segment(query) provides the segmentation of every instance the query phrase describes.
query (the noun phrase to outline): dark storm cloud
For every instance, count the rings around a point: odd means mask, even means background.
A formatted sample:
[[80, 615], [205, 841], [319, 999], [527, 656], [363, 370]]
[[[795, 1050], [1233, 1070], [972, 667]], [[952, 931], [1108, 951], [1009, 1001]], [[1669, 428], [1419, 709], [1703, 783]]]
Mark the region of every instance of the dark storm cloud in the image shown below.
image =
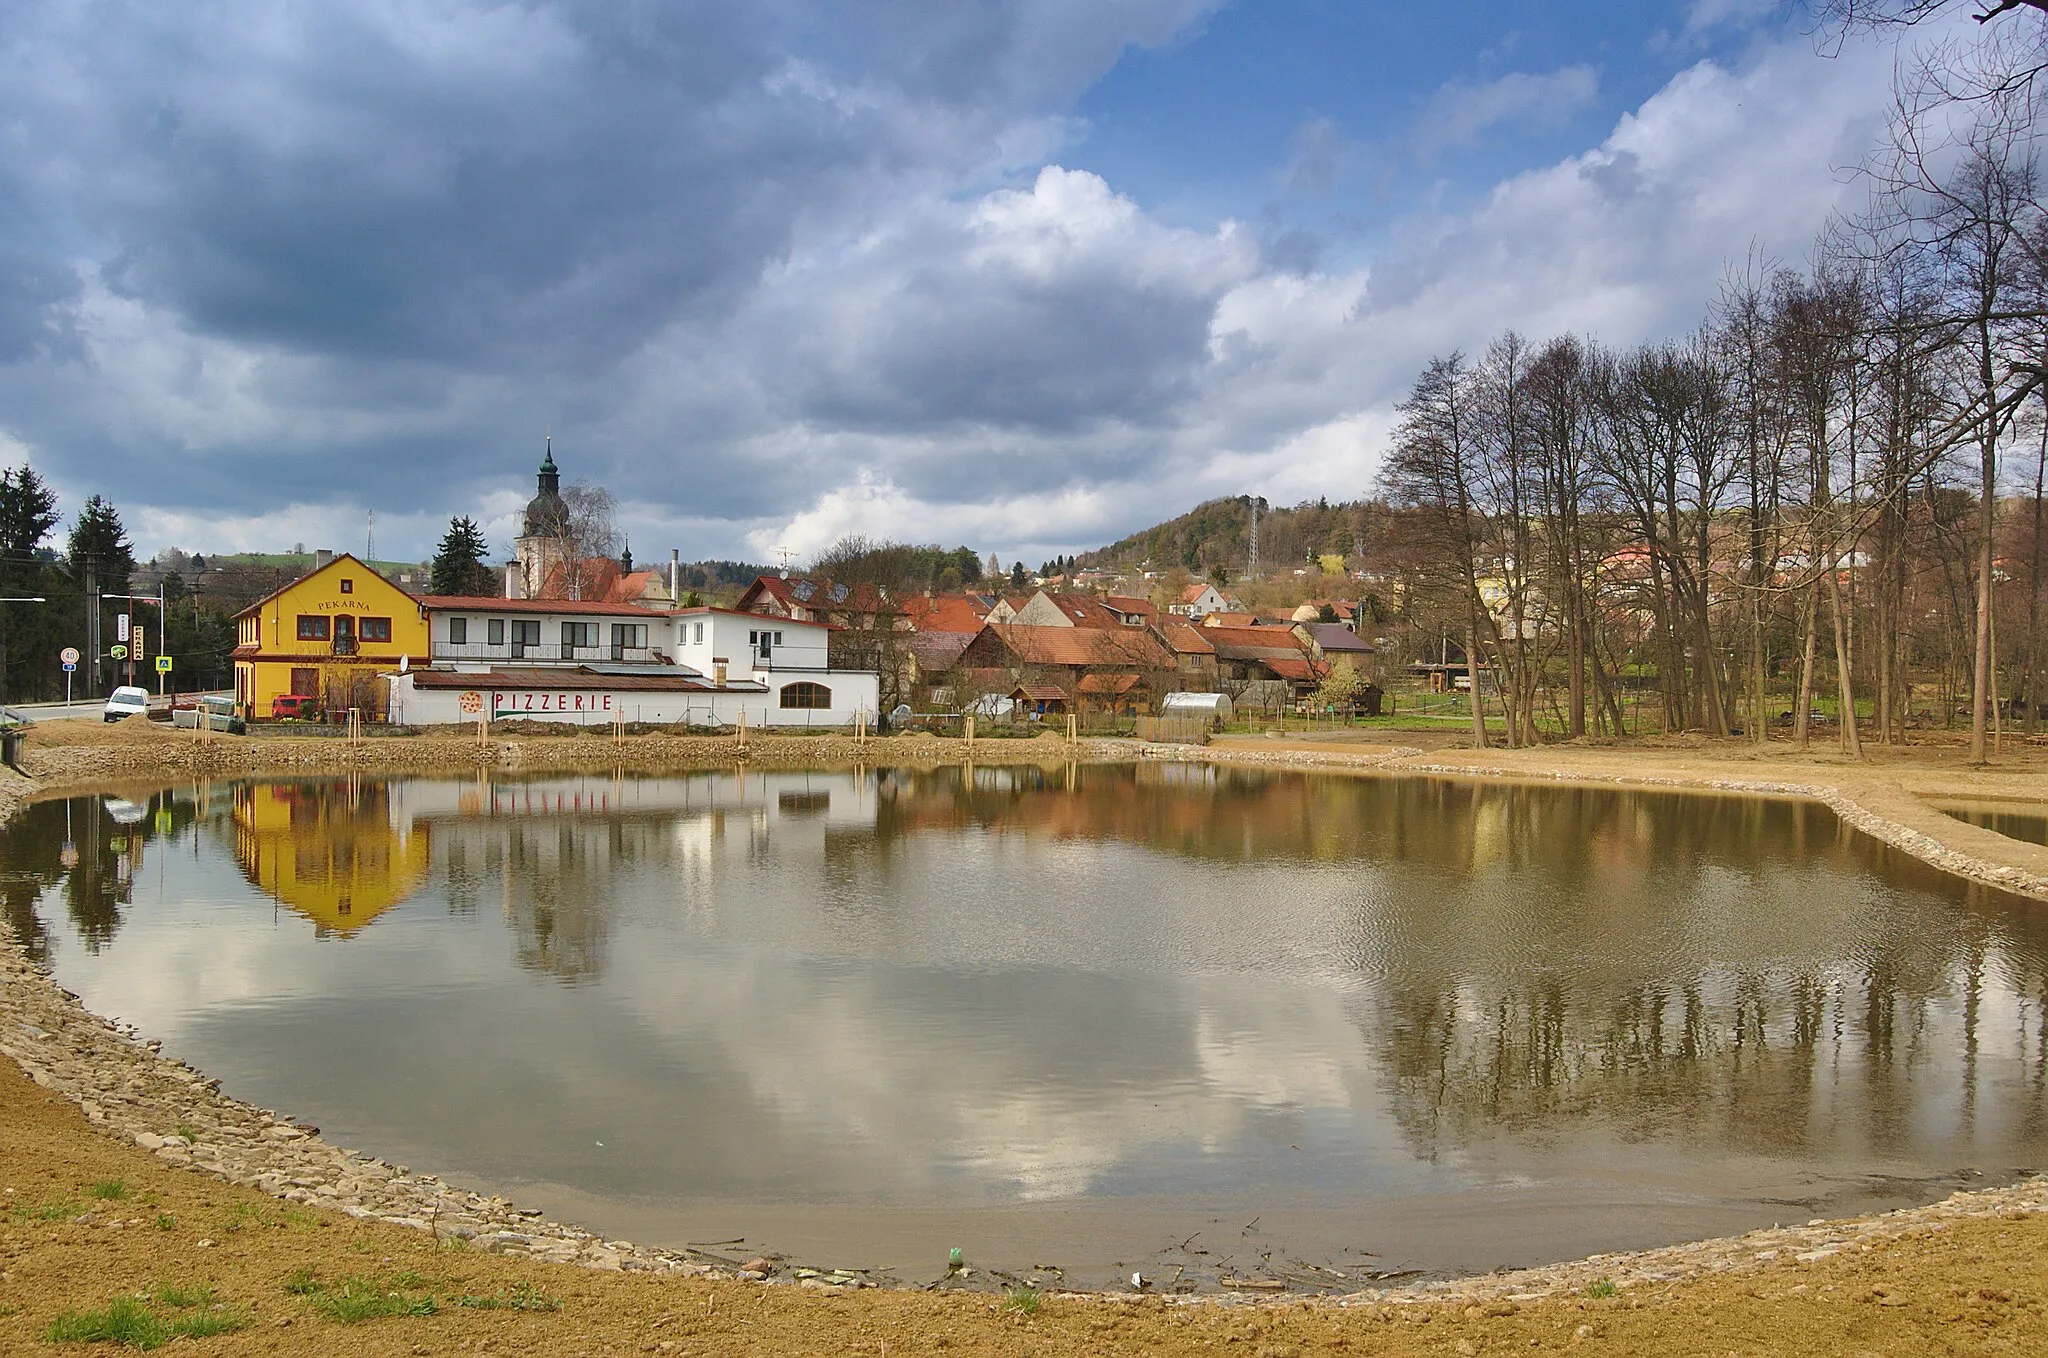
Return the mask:
[[[66, 447], [105, 442], [132, 473], [181, 448], [222, 473], [268, 467], [262, 482], [232, 488], [242, 507], [335, 495], [334, 465], [440, 483], [450, 501], [503, 480], [543, 421], [607, 423], [653, 375], [624, 369], [655, 336], [722, 326], [801, 232], [858, 222], [897, 199], [1001, 172], [1020, 135], [1031, 167], [1055, 134], [1047, 119], [1133, 42], [1167, 38], [1210, 0], [958, 5], [933, 0], [864, 6], [854, 20], [805, 4], [574, 3], [309, 6], [251, 1], [198, 8], [108, 1], [18, 11], [0, 42], [0, 118], [17, 130], [0, 169], [33, 208], [0, 225], [0, 358], [4, 424], [58, 463]], [[701, 424], [589, 449], [585, 469], [600, 476], [688, 447], [729, 454], [737, 420], [704, 402]], [[97, 352], [54, 381], [66, 337], [87, 313]], [[1047, 382], [1022, 379], [1010, 405], [1016, 409], [1051, 394]], [[744, 485], [747, 470], [717, 463], [722, 480]], [[190, 403], [191, 423], [168, 418], [170, 401]]]

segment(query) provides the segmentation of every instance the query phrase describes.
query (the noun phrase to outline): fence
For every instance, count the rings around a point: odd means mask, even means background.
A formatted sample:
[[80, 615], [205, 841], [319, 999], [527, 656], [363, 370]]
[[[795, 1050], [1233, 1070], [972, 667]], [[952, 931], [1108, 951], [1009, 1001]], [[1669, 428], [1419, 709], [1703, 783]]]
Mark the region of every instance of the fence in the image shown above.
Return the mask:
[[1136, 720], [1137, 738], [1145, 742], [1203, 745], [1209, 741], [1211, 719], [1205, 716], [1139, 716]]

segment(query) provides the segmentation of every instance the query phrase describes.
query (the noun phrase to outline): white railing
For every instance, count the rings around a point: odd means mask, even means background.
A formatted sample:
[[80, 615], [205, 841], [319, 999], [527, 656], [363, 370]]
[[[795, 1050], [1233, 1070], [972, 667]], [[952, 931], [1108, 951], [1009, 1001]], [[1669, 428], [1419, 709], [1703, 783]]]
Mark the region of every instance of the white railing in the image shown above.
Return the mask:
[[458, 644], [436, 643], [431, 651], [433, 660], [464, 661], [513, 661], [527, 663], [658, 663], [665, 657], [658, 648], [599, 645], [568, 647], [547, 643], [508, 643], [498, 644]]

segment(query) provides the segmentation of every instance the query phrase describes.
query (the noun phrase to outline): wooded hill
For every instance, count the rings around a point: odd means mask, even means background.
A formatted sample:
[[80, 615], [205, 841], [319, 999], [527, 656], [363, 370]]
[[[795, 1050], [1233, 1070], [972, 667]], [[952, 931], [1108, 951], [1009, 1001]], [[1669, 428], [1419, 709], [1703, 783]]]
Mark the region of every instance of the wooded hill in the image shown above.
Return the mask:
[[[1246, 568], [1250, 549], [1251, 496], [1210, 500], [1183, 514], [1077, 558], [1080, 565], [1120, 569], [1187, 570], [1196, 576], [1207, 576], [1219, 569], [1231, 580], [1240, 579]], [[1350, 557], [1363, 554], [1373, 523], [1387, 513], [1384, 504], [1365, 500], [1333, 504], [1325, 499], [1285, 508], [1267, 507], [1259, 513], [1259, 557], [1262, 571], [1301, 564], [1315, 553]]]

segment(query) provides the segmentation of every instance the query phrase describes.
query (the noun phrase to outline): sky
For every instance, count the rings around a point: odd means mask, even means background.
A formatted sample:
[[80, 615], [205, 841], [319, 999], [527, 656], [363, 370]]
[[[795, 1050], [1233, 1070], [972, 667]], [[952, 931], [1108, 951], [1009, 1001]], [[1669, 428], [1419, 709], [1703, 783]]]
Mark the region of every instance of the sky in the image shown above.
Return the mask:
[[334, 547], [401, 559], [429, 556], [452, 514], [471, 514], [506, 553], [548, 435], [565, 479], [609, 487], [636, 556], [801, 561], [851, 532], [1030, 560], [1099, 545], [1220, 495], [1260, 494], [1277, 503], [1368, 495], [1398, 401], [1428, 358], [1515, 331], [1635, 344], [1697, 327], [1725, 274], [1755, 254], [1797, 265], [1831, 214], [1862, 202], [1856, 167], [1882, 130], [1895, 51], [1877, 40], [1820, 41], [1804, 14], [1769, 0], [1402, 5], [1326, 0], [876, 0], [861, 4], [630, 0], [44, 0], [7, 6], [0, 28], [0, 464], [33, 464], [71, 513], [95, 492], [118, 506], [142, 553]]

